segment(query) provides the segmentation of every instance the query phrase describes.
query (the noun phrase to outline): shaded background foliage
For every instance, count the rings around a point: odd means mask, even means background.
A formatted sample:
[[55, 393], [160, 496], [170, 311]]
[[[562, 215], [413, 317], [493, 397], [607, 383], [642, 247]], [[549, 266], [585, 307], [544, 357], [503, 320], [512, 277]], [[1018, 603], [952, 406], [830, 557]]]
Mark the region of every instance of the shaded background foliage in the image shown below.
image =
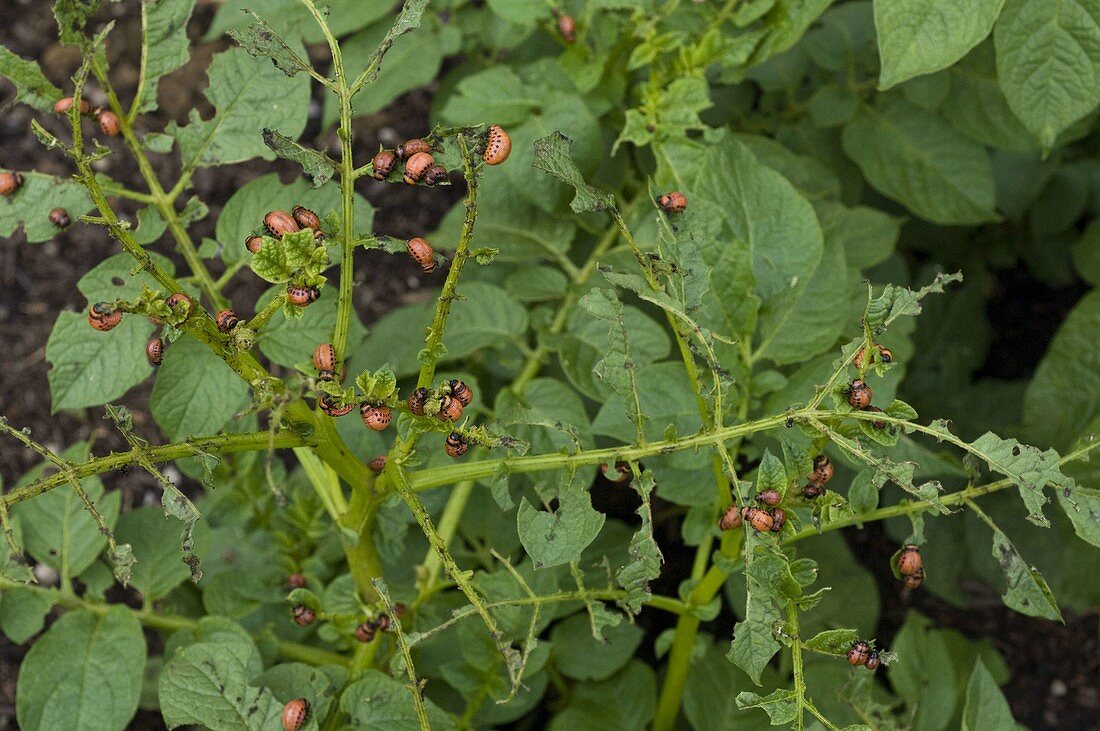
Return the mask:
[[[527, 2], [514, 27], [502, 2], [488, 2], [484, 38], [472, 40], [448, 24], [444, 15], [387, 60], [407, 73], [389, 91], [357, 109], [357, 154], [364, 160], [380, 142], [390, 146], [442, 119], [454, 124], [484, 121], [477, 86], [506, 90], [511, 109], [494, 108], [501, 123], [587, 131], [573, 151], [600, 185], [611, 189], [628, 162], [667, 174], [644, 148], [653, 118], [664, 132], [730, 124], [740, 132], [774, 137], [788, 151], [749, 139], [752, 151], [787, 176], [804, 195], [866, 205], [895, 219], [898, 243], [864, 272], [875, 283], [923, 284], [934, 270], [963, 270], [967, 281], [927, 305], [910, 333], [911, 345], [890, 343], [908, 362], [897, 393], [923, 415], [949, 417], [968, 440], [988, 430], [1063, 450], [1097, 424], [1095, 323], [1100, 231], [1092, 224], [1100, 204], [1100, 165], [1095, 158], [1095, 111], [1061, 132], [1061, 144], [1045, 159], [1040, 146], [1056, 141], [1048, 120], [1034, 120], [1030, 131], [999, 94], [994, 49], [978, 30], [956, 60], [911, 57], [903, 48], [882, 73], [882, 87], [898, 85], [890, 94], [874, 92], [879, 57], [870, 3], [837, 3], [815, 22], [795, 48], [750, 71], [744, 82], [728, 69], [711, 76], [709, 89], [670, 85], [666, 94], [622, 96], [597, 85], [587, 89], [588, 118], [561, 110], [576, 104], [576, 90], [529, 87], [540, 57], [558, 52], [548, 11]], [[1065, 628], [1017, 616], [998, 605], [999, 568], [989, 556], [987, 535], [970, 514], [927, 522], [929, 591], [901, 597], [885, 563], [909, 525], [874, 525], [806, 548], [821, 557], [822, 574], [854, 572], [833, 585], [858, 586], [861, 626], [875, 626], [885, 646], [936, 655], [939, 644], [959, 646], [954, 630], [988, 640], [1004, 654], [1007, 667], [988, 659], [1018, 719], [1034, 727], [1092, 728], [1099, 701], [1088, 679], [1096, 667], [1096, 614], [1100, 584], [1090, 567], [1096, 552], [1077, 541], [1059, 513], [1050, 532], [1025, 524], [1012, 495], [997, 495], [990, 511], [1050, 582], [1068, 618]], [[59, 309], [84, 307], [74, 284], [89, 266], [117, 249], [98, 229], [80, 225], [44, 244], [0, 246], [0, 325], [9, 364], [0, 391], [6, 416], [55, 446], [95, 436], [97, 452], [124, 445], [93, 409], [51, 413], [42, 347]], [[228, 2], [221, 11], [201, 3], [189, 27], [198, 61], [162, 81], [162, 109], [144, 122], [153, 130], [184, 117], [193, 105], [206, 117], [211, 109], [202, 96], [205, 60], [230, 43], [219, 35], [236, 16]], [[397, 186], [369, 186], [360, 191], [374, 204], [374, 229], [401, 237], [440, 228], [439, 238], [454, 238], [459, 214], [447, 213], [461, 186], [425, 195]], [[370, 253], [361, 256], [355, 308], [368, 328], [397, 306], [429, 297], [413, 263]], [[25, 20], [10, 26], [0, 40], [22, 56], [40, 59], [50, 79], [61, 87], [80, 59], [55, 42], [52, 17], [21, 3], [6, 3]], [[215, 236], [220, 207], [240, 185], [274, 169], [286, 183], [299, 174], [289, 162], [252, 162], [198, 172], [194, 187], [211, 212], [195, 225], [196, 238]], [[65, 174], [64, 163], [46, 154], [27, 132], [30, 115], [23, 106], [5, 110], [1, 128], [4, 167]], [[111, 53], [118, 86], [134, 81], [134, 3], [106, 8], [121, 24], [112, 36]], [[332, 103], [316, 91], [303, 137], [335, 147]], [[665, 548], [667, 566], [653, 589], [674, 596], [692, 552]], [[630, 522], [635, 504], [601, 481], [592, 494], [596, 508]], [[683, 508], [657, 501], [661, 546], [678, 546]], [[125, 510], [145, 503], [150, 480], [137, 474], [113, 478]], [[934, 184], [962, 186], [942, 196], [911, 188], [889, 172], [932, 169]], [[31, 465], [30, 454], [6, 447], [0, 457], [0, 477], [10, 485]], [[639, 658], [654, 663], [652, 641], [664, 628], [664, 617], [643, 616]], [[723, 684], [695, 677], [690, 682], [715, 684], [689, 693], [686, 715], [716, 713], [704, 701]], [[348, 46], [368, 55], [386, 25], [367, 21]], [[234, 279], [234, 299], [251, 303], [263, 289], [253, 277]], [[638, 56], [667, 54], [675, 39], [652, 34]], [[735, 618], [727, 610], [708, 626], [722, 647]], [[149, 397], [147, 383], [124, 397], [140, 421]], [[552, 214], [564, 194], [548, 185], [531, 191]], [[893, 639], [903, 623], [923, 643], [894, 647]], [[506, 222], [485, 216], [482, 232], [507, 232]], [[623, 141], [608, 164], [601, 159], [624, 125]], [[928, 635], [911, 607], [930, 617], [940, 630]], [[1078, 478], [1096, 485], [1095, 467], [1076, 471]], [[22, 651], [6, 644], [7, 673]], [[508, 174], [530, 163], [520, 150]], [[518, 75], [489, 59], [503, 58], [524, 73]], [[748, 2], [744, 19], [751, 29], [751, 8], [775, 4]], [[566, 65], [586, 62], [566, 47]], [[1073, 326], [1049, 349], [1068, 316]], [[1009, 2], [1013, 20], [1027, 3]], [[380, 21], [393, 4], [375, 3]], [[129, 181], [126, 170], [111, 169], [117, 180]], [[867, 596], [879, 593], [881, 613]], [[852, 608], [840, 599], [833, 611]]]

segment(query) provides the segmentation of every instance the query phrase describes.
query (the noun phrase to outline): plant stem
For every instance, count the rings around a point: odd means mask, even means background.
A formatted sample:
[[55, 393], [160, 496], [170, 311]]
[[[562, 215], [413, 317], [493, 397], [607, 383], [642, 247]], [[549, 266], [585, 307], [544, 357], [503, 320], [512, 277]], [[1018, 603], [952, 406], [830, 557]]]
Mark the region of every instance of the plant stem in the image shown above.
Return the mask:
[[[449, 547], [474, 487], [474, 481], [468, 480], [456, 485], [451, 491], [439, 521], [438, 532], [443, 543]], [[424, 574], [420, 592], [421, 596], [427, 596], [434, 592], [442, 566], [440, 553], [430, 547], [422, 563]]]
[[417, 387], [429, 387], [434, 379], [439, 350], [452, 303], [456, 296], [457, 285], [469, 253], [477, 214], [476, 203], [478, 188], [478, 176], [464, 137], [458, 134], [457, 139], [463, 161], [465, 177], [468, 189], [465, 201], [466, 213], [461, 231], [460, 238], [445, 281], [425, 344], [426, 360], [421, 367], [417, 382]]
[[[143, 454], [155, 463], [164, 462], [200, 454], [225, 453], [244, 451], [261, 451], [267, 448], [272, 436], [266, 431], [235, 434], [224, 434], [190, 439], [186, 441], [145, 448]], [[137, 464], [142, 457], [138, 452], [131, 450], [93, 459], [71, 466], [71, 473], [78, 479]], [[40, 479], [14, 491], [0, 496], [0, 504], [7, 507], [36, 496], [67, 482], [67, 475], [60, 472]], [[307, 438], [285, 431], [275, 435], [274, 444], [276, 448], [296, 447], [311, 444]]]
[[340, 124], [339, 135], [341, 143], [340, 182], [343, 210], [339, 296], [333, 336], [333, 344], [337, 363], [342, 363], [347, 355], [347, 344], [352, 312], [354, 276], [354, 170], [352, 144], [351, 95], [346, 85], [342, 63], [339, 59], [338, 45], [333, 52], [340, 108]]

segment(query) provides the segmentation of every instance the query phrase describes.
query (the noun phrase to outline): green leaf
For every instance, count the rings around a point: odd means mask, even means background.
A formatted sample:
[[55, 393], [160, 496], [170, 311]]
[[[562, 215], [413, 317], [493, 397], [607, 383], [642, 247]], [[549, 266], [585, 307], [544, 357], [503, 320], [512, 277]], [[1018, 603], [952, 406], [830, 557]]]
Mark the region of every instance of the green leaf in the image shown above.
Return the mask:
[[[477, 240], [499, 248], [498, 260], [527, 262], [537, 257], [551, 258], [568, 250], [577, 233], [577, 227], [572, 217], [549, 214], [516, 194], [509, 184], [490, 176], [480, 187], [478, 197]], [[431, 238], [443, 241], [457, 241], [466, 215], [465, 203], [460, 200], [446, 214]]]
[[576, 214], [591, 211], [602, 211], [614, 207], [614, 200], [611, 195], [603, 193], [586, 183], [579, 169], [570, 157], [571, 140], [558, 132], [537, 140], [534, 144], [535, 150], [534, 167], [552, 175], [575, 189], [576, 194], [569, 206]]
[[659, 546], [653, 535], [652, 511], [650, 499], [652, 492], [656, 485], [651, 471], [647, 470], [631, 481], [631, 487], [638, 493], [642, 501], [636, 512], [641, 519], [641, 524], [632, 537], [629, 546], [630, 561], [619, 569], [616, 575], [616, 580], [627, 592], [626, 596], [619, 602], [634, 615], [639, 612], [644, 602], [652, 596], [648, 583], [658, 577], [664, 560]]
[[[65, 484], [15, 506], [12, 513], [18, 516], [23, 529], [24, 547], [37, 560], [58, 570], [63, 576], [72, 577], [84, 571], [107, 545], [107, 537], [101, 533], [95, 521], [71, 485]], [[113, 491], [104, 495], [104, 486], [96, 476], [79, 481], [91, 503], [96, 505], [108, 528], [113, 528], [119, 514], [120, 492]], [[86, 456], [85, 448], [79, 445], [63, 453], [63, 458], [71, 460]], [[41, 475], [31, 472], [21, 482], [29, 482]]]
[[146, 657], [146, 646], [141, 626], [129, 608], [114, 606], [99, 614], [86, 610], [70, 611], [63, 616], [31, 647], [20, 668], [17, 686], [16, 712], [20, 728], [30, 731], [72, 728], [103, 730], [126, 728], [137, 709]]
[[247, 27], [230, 29], [226, 32], [250, 55], [257, 58], [269, 58], [275, 66], [289, 77], [304, 71], [308, 73], [311, 68], [307, 59], [303, 59], [262, 17], [253, 11], [247, 10], [257, 21]]
[[183, 127], [172, 121], [165, 131], [176, 138], [184, 169], [233, 163], [256, 157], [271, 159], [275, 156], [263, 142], [262, 129], [276, 128], [289, 137], [296, 139], [304, 130], [308, 108], [309, 79], [305, 77], [288, 78], [268, 62], [252, 58], [243, 49], [232, 48], [215, 55], [208, 70], [209, 86], [205, 94], [216, 111], [211, 119], [203, 121], [196, 110], [191, 111], [188, 124]]
[[157, 89], [160, 78], [186, 64], [190, 57], [187, 25], [195, 5], [195, 0], [156, 0], [142, 3], [142, 10], [144, 31], [142, 39], [142, 82], [138, 92], [142, 100], [137, 109], [138, 114], [157, 109]]
[[[262, 353], [274, 363], [288, 367], [309, 363], [316, 345], [329, 339], [335, 324], [337, 301], [336, 297], [324, 297], [303, 310], [302, 318], [293, 320], [280, 317], [273, 318], [258, 334], [257, 343]], [[349, 351], [353, 352], [362, 345], [366, 332], [357, 317], [353, 317], [349, 329]], [[274, 287], [265, 292], [256, 303], [256, 309], [262, 309], [284, 288]], [[356, 363], [351, 363], [349, 358], [350, 367], [357, 367]]]
[[625, 622], [603, 628], [604, 641], [600, 641], [593, 637], [591, 624], [586, 613], [579, 613], [555, 625], [551, 633], [552, 655], [555, 665], [565, 676], [581, 681], [596, 681], [608, 678], [629, 662], [643, 639], [644, 631], [633, 623]]
[[1100, 290], [1092, 290], [1078, 302], [1060, 327], [1028, 386], [1024, 403], [1024, 432], [1032, 442], [1052, 445], [1061, 450], [1068, 450], [1078, 438], [1095, 429], [1100, 415], [1100, 350], [1096, 346], [1096, 333], [1100, 331]]
[[487, 5], [493, 12], [510, 23], [520, 26], [533, 26], [538, 20], [546, 18], [549, 14], [546, 4], [540, 0], [488, 0]]
[[[608, 336], [608, 325], [584, 310], [574, 308], [563, 336], [558, 340], [556, 349], [561, 367], [572, 384], [585, 395], [600, 401], [613, 393], [608, 383], [597, 376], [593, 369], [607, 350]], [[631, 354], [636, 365], [644, 366], [663, 359], [668, 356], [671, 346], [667, 328], [636, 307], [625, 307], [622, 312], [626, 331], [630, 338]]]
[[12, 195], [0, 197], [0, 237], [12, 237], [21, 225], [30, 244], [52, 240], [58, 235], [58, 229], [49, 219], [49, 212], [55, 208], [64, 208], [75, 223], [80, 215], [90, 212], [94, 207], [85, 189], [73, 180], [55, 177], [35, 172], [23, 173], [24, 184]]
[[324, 153], [305, 147], [293, 140], [275, 131], [265, 128], [263, 132], [264, 143], [279, 157], [300, 164], [304, 173], [310, 180], [313, 188], [319, 188], [332, 178], [335, 170], [335, 163]]
[[36, 62], [23, 59], [4, 46], [0, 46], [0, 76], [9, 80], [15, 87], [15, 96], [13, 101], [26, 104], [42, 112], [52, 112], [54, 103], [63, 96], [63, 92], [52, 84], [44, 75]]
[[456, 125], [472, 125], [481, 124], [490, 119], [499, 124], [508, 126], [520, 123], [539, 108], [541, 102], [536, 87], [526, 83], [507, 65], [494, 65], [489, 68], [466, 77], [459, 81], [451, 95], [446, 100], [440, 113], [443, 118]]
[[877, 209], [863, 206], [849, 208], [838, 204], [824, 202], [817, 205], [816, 210], [825, 237], [826, 253], [831, 245], [838, 244], [843, 247], [846, 263], [852, 268], [865, 270], [888, 259], [898, 240], [903, 219], [893, 217]]
[[54, 607], [59, 594], [54, 588], [46, 589], [14, 587], [4, 590], [0, 603], [0, 628], [8, 639], [17, 644], [23, 644], [44, 628], [46, 614]]
[[[143, 594], [147, 601], [156, 601], [192, 575], [190, 569], [183, 559], [179, 541], [173, 531], [166, 530], [166, 516], [162, 510], [152, 505], [122, 513], [117, 526], [116, 538], [119, 542], [131, 544], [137, 560], [130, 583]], [[195, 553], [202, 555], [208, 551], [209, 533], [205, 523], [198, 523], [194, 529]]]
[[912, 729], [947, 728], [959, 699], [956, 674], [945, 638], [946, 633], [932, 628], [931, 621], [911, 610], [890, 649], [898, 654], [898, 660], [888, 667], [887, 672], [891, 684], [897, 693], [913, 711]]
[[842, 137], [844, 151], [859, 167], [870, 184], [881, 193], [903, 204], [922, 218], [941, 224], [977, 224], [998, 220], [994, 210], [995, 194], [992, 167], [988, 153], [939, 118], [906, 102], [898, 102], [882, 112], [863, 105], [852, 121], [845, 125]]
[[961, 727], [962, 731], [1013, 731], [1017, 726], [1008, 703], [991, 674], [980, 658], [975, 663], [966, 691], [966, 698]]
[[879, 89], [887, 89], [909, 78], [937, 71], [953, 64], [989, 35], [1006, 0], [960, 0], [947, 4], [931, 0], [893, 0], [874, 4], [876, 30], [882, 64]]
[[189, 436], [201, 436], [215, 433], [247, 403], [249, 388], [225, 363], [202, 343], [192, 337], [182, 337], [167, 349], [150, 398], [152, 416], [171, 441], [179, 440]]
[[498, 393], [494, 410], [498, 418], [512, 436], [530, 442], [532, 453], [547, 453], [563, 450], [588, 449], [594, 447], [591, 425], [582, 399], [562, 381], [548, 378], [536, 378], [529, 382], [518, 396], [508, 389], [503, 389]]
[[252, 675], [249, 668], [256, 653], [255, 648], [240, 642], [201, 642], [184, 648], [169, 659], [161, 671], [158, 694], [163, 719], [169, 728], [190, 724], [228, 731], [264, 731], [278, 727], [282, 708], [268, 689], [248, 685]]
[[[441, 364], [460, 360], [481, 349], [509, 343], [527, 330], [527, 314], [525, 308], [502, 288], [482, 282], [470, 282], [459, 286], [459, 294], [466, 298], [453, 302], [443, 339], [446, 351], [440, 360]], [[418, 373], [420, 366], [417, 354], [424, 346], [424, 336], [431, 323], [434, 303], [425, 302], [396, 309], [376, 324], [360, 349], [352, 352], [350, 359], [356, 368], [376, 368], [388, 362], [398, 378]]]
[[1100, 547], [1100, 490], [1077, 484], [1071, 491], [1057, 489], [1055, 493], [1063, 509], [1070, 520], [1078, 537], [1094, 546]]
[[1026, 615], [1064, 622], [1051, 589], [1037, 568], [1028, 565], [1014, 545], [1002, 531], [991, 525], [993, 532], [993, 555], [1001, 567], [1007, 583], [1007, 588], [1002, 600], [1006, 606]]
[[1038, 149], [1038, 141], [1013, 112], [998, 81], [993, 47], [992, 43], [983, 43], [947, 72], [950, 80], [950, 88], [940, 111], [943, 117], [967, 137], [983, 145], [1011, 152], [1031, 152]]
[[1053, 450], [1041, 451], [1034, 447], [1022, 444], [1014, 439], [1004, 439], [988, 431], [969, 445], [974, 453], [986, 462], [990, 468], [1008, 477], [1017, 488], [1029, 511], [1028, 520], [1040, 526], [1049, 526], [1049, 521], [1043, 516], [1042, 507], [1048, 500], [1042, 492], [1048, 485], [1056, 489], [1069, 489], [1073, 481], [1061, 472], [1059, 454]]
[[[418, 731], [422, 728], [417, 716], [410, 689], [403, 683], [376, 670], [369, 669], [355, 682], [346, 688], [340, 697], [340, 708], [351, 716], [352, 729], [384, 729], [396, 731]], [[430, 728], [443, 730], [455, 728], [452, 719], [429, 699], [423, 699]]]
[[[426, 24], [414, 33], [408, 33], [395, 38], [376, 74], [376, 78], [352, 100], [352, 112], [354, 116], [373, 114], [387, 107], [402, 94], [429, 84], [438, 76], [444, 59], [458, 51], [461, 43], [461, 35], [452, 25], [432, 22]], [[341, 41], [344, 66], [353, 80], [367, 67], [386, 40], [391, 28], [390, 20], [385, 19]], [[339, 119], [338, 98], [332, 94], [326, 94], [322, 114], [322, 126], [327, 128]]]
[[48, 374], [52, 402], [51, 411], [82, 408], [107, 403], [119, 398], [131, 388], [145, 380], [153, 372], [145, 354], [145, 346], [155, 327], [145, 317], [125, 316], [119, 326], [107, 333], [97, 331], [90, 327], [84, 313], [61, 312], [51, 332], [46, 348], [46, 357], [53, 367]]
[[1095, 108], [1100, 100], [1100, 4], [1093, 0], [1007, 0], [994, 34], [999, 78], [1009, 105], [1022, 122], [1039, 140], [1044, 149], [1050, 150], [1058, 135], [1071, 124]]
[[517, 516], [518, 533], [525, 550], [534, 562], [536, 568], [550, 568], [579, 560], [582, 552], [596, 538], [603, 526], [605, 518], [603, 514], [593, 509], [585, 482], [578, 478], [577, 473], [565, 471], [562, 475], [558, 493], [559, 508], [553, 512], [537, 510], [524, 498], [520, 504]]
[[615, 675], [605, 680], [578, 684], [568, 706], [555, 716], [549, 727], [550, 731], [595, 731], [599, 729], [639, 729], [648, 728], [656, 710], [657, 686], [655, 673], [647, 664], [635, 659]]
[[742, 709], [751, 708], [758, 708], [765, 711], [768, 715], [772, 725], [784, 725], [794, 721], [799, 711], [796, 692], [792, 690], [779, 689], [766, 696], [761, 696], [753, 692], [743, 691], [737, 695], [736, 700], [738, 707]]

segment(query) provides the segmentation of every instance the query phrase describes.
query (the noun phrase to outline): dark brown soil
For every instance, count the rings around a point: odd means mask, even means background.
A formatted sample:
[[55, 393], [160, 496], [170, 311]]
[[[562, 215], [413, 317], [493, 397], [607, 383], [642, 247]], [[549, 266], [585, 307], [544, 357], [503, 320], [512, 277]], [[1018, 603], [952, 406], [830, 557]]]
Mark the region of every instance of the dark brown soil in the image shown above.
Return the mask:
[[[0, 344], [3, 348], [0, 411], [16, 426], [31, 428], [36, 439], [56, 448], [80, 439], [92, 440], [98, 453], [122, 444], [102, 420], [100, 409], [50, 414], [44, 348], [59, 311], [80, 309], [85, 302], [74, 286], [83, 273], [119, 248], [100, 229], [78, 224], [44, 245], [27, 245], [20, 236], [0, 243]], [[1096, 632], [1096, 616], [1068, 617], [1066, 626], [1028, 619], [996, 605], [961, 611], [924, 592], [902, 605], [889, 574], [881, 575], [883, 618], [878, 636], [888, 645], [912, 605], [941, 625], [953, 627], [975, 637], [990, 637], [1014, 672], [1006, 692], [1017, 718], [1034, 729], [1098, 729], [1100, 646]], [[49, 40], [56, 35], [49, 3], [38, 0], [0, 0], [0, 14], [18, 21], [0, 25], [0, 42], [22, 56], [38, 59], [53, 82], [63, 88], [79, 60], [73, 51]], [[461, 184], [426, 195], [419, 189], [370, 183], [359, 189], [376, 205], [376, 231], [403, 237], [430, 231], [462, 192]], [[399, 257], [363, 257], [357, 270], [356, 309], [367, 326], [384, 313], [408, 300], [422, 284], [415, 265]], [[380, 141], [389, 146], [426, 131], [431, 87], [408, 94], [377, 115], [356, 121], [356, 156], [367, 160]], [[291, 163], [258, 161], [201, 172], [195, 176], [195, 192], [210, 208], [209, 217], [193, 226], [195, 240], [213, 235], [214, 223], [226, 199], [246, 181], [275, 170], [287, 181], [298, 172]], [[31, 112], [18, 106], [5, 108], [0, 116], [0, 168], [70, 173], [63, 159], [45, 151], [29, 132]], [[159, 129], [197, 104], [205, 115], [210, 111], [202, 95], [205, 65], [223, 43], [199, 45], [195, 62], [161, 83], [165, 108], [142, 121], [150, 129]], [[137, 79], [130, 45], [137, 36], [137, 0], [107, 5], [103, 16], [117, 19], [112, 51], [115, 78], [122, 87]], [[25, 649], [0, 638], [0, 730], [14, 727], [15, 678]], [[692, 552], [678, 549], [679, 523], [674, 518], [658, 526], [666, 557], [664, 593], [675, 594], [677, 579], [689, 572]], [[848, 538], [872, 570], [882, 574], [893, 549], [878, 526], [848, 533]], [[33, 454], [0, 443], [0, 477], [7, 486], [37, 461]], [[631, 522], [636, 504], [620, 490], [596, 490], [597, 508]], [[148, 387], [139, 387], [122, 400], [133, 409], [140, 433], [155, 440], [157, 427], [147, 418]], [[151, 485], [137, 471], [113, 481], [124, 490], [124, 503], [135, 504]], [[120, 153], [109, 160], [109, 174], [140, 190], [141, 179]], [[234, 299], [251, 302], [260, 291], [259, 285], [242, 274], [233, 284]], [[201, 1], [190, 31], [196, 39], [211, 20], [214, 4]], [[132, 729], [163, 729], [158, 714], [139, 712]], [[174, 162], [170, 156], [158, 162], [162, 181], [173, 180]], [[1059, 323], [1048, 320], [1049, 328], [1035, 336], [1047, 341]], [[653, 636], [664, 628], [662, 616], [647, 626]], [[329, 132], [317, 144], [337, 148], [335, 137]], [[314, 136], [321, 133], [316, 117], [308, 128]], [[169, 244], [163, 242], [155, 248], [174, 257]], [[0, 102], [10, 99], [10, 90], [0, 87]], [[1036, 318], [1025, 315], [1021, 321], [1035, 324]], [[668, 507], [657, 500], [655, 513]], [[998, 325], [1011, 330], [1012, 322]]]

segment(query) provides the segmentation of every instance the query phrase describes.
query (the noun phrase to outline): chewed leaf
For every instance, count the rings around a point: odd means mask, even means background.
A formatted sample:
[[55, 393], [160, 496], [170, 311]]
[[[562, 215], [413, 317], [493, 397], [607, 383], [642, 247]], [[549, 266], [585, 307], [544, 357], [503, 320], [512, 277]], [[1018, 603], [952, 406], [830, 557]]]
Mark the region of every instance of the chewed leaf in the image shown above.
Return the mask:
[[76, 181], [33, 172], [23, 174], [24, 183], [14, 194], [0, 198], [0, 237], [11, 237], [22, 224], [29, 243], [45, 242], [52, 239], [58, 234], [58, 227], [50, 221], [50, 211], [55, 208], [64, 208], [76, 226], [78, 217], [91, 211], [94, 207], [85, 189]]
[[0, 46], [0, 76], [8, 79], [16, 88], [14, 101], [20, 102], [44, 112], [52, 110], [52, 106], [63, 94], [45, 77], [37, 63], [23, 59], [5, 47]]
[[275, 66], [289, 77], [303, 71], [308, 72], [310, 67], [307, 61], [297, 54], [262, 17], [250, 9], [245, 10], [257, 20], [253, 24], [241, 29], [231, 29], [226, 32], [247, 52], [254, 57], [269, 57]]
[[609, 291], [594, 288], [579, 301], [579, 305], [597, 318], [610, 323], [606, 354], [593, 368], [594, 373], [620, 396], [627, 407], [627, 415], [640, 437], [644, 439], [645, 416], [641, 406], [636, 379], [637, 368], [631, 354], [629, 337], [622, 303]]
[[879, 296], [870, 300], [865, 313], [865, 325], [874, 334], [880, 333], [886, 329], [897, 319], [902, 316], [915, 316], [921, 314], [922, 310], [920, 302], [926, 296], [933, 293], [943, 293], [945, 285], [963, 280], [960, 272], [950, 274], [938, 273], [932, 283], [916, 291], [894, 285], [887, 285]]
[[539, 569], [557, 566], [579, 560], [582, 552], [596, 538], [605, 523], [605, 516], [592, 507], [591, 499], [585, 485], [576, 472], [563, 474], [558, 493], [559, 509], [553, 512], [536, 510], [525, 498], [520, 505], [517, 518], [519, 537], [525, 549]]
[[626, 595], [620, 603], [632, 613], [640, 611], [642, 604], [652, 596], [648, 583], [659, 576], [664, 557], [653, 535], [652, 516], [650, 496], [656, 484], [651, 472], [647, 470], [632, 481], [631, 485], [642, 498], [642, 503], [636, 511], [642, 522], [630, 541], [629, 554], [632, 560], [617, 571], [616, 580], [627, 591]]
[[145, 112], [157, 109], [157, 91], [160, 78], [186, 64], [190, 57], [187, 26], [195, 5], [195, 0], [159, 0], [159, 2], [142, 2], [143, 21], [146, 31], [143, 35], [143, 53], [142, 84], [139, 91], [141, 98], [137, 111]]
[[611, 195], [601, 192], [585, 182], [579, 169], [573, 161], [569, 152], [573, 141], [559, 132], [555, 132], [534, 142], [535, 156], [534, 167], [544, 171], [572, 186], [577, 192], [570, 206], [575, 213], [606, 210], [614, 207], [614, 199]]
[[303, 172], [310, 180], [312, 188], [319, 188], [333, 177], [335, 163], [323, 153], [305, 147], [291, 139], [275, 131], [265, 128], [263, 132], [264, 143], [280, 157], [301, 164]]
[[1004, 533], [993, 526], [993, 555], [1003, 570], [1007, 583], [1007, 588], [1002, 600], [1006, 606], [1027, 615], [1060, 621], [1063, 619], [1050, 587], [1038, 570], [1027, 563]]
[[780, 689], [766, 696], [761, 696], [752, 692], [744, 691], [738, 694], [735, 701], [740, 709], [757, 708], [765, 711], [768, 715], [772, 725], [784, 725], [794, 721], [798, 713], [797, 694], [794, 690]]

